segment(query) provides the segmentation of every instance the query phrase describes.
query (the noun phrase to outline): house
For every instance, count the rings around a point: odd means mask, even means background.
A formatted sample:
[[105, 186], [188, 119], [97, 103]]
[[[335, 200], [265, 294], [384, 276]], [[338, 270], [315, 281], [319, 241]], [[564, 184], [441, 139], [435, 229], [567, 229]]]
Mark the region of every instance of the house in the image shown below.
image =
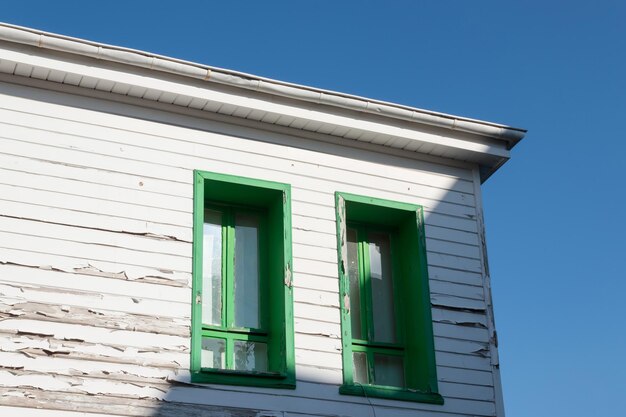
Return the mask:
[[509, 158], [525, 130], [277, 81], [128, 49], [2, 24], [0, 28], [0, 413], [5, 416], [379, 416], [504, 416], [485, 244], [480, 185]]

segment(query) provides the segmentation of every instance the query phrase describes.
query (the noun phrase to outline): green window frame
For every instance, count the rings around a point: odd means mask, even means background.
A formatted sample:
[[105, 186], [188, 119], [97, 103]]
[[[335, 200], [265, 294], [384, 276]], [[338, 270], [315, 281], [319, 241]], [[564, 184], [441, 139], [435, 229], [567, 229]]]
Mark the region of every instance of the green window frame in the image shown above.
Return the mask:
[[191, 359], [191, 382], [295, 389], [295, 364], [293, 314], [292, 272], [291, 209], [290, 186], [286, 184], [223, 174], [196, 170], [194, 174], [194, 198]]
[[[339, 390], [341, 394], [440, 404], [444, 401], [438, 390], [427, 265], [423, 213], [422, 206], [340, 192], [335, 192], [340, 288], [343, 374], [343, 384]], [[387, 288], [380, 287], [386, 279]], [[373, 252], [375, 259], [369, 259]]]

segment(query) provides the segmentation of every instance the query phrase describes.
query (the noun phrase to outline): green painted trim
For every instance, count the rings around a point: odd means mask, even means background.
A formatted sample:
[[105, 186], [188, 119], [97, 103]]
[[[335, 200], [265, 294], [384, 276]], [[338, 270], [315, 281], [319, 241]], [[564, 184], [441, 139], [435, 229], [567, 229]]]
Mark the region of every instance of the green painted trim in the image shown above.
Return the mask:
[[[194, 171], [193, 233], [192, 256], [192, 315], [191, 338], [191, 347], [190, 370], [192, 373], [200, 371], [201, 332], [202, 328], [201, 296], [202, 298], [202, 264], [203, 242], [204, 198], [204, 179], [199, 171]], [[194, 318], [200, 317], [200, 320]]]
[[[338, 264], [342, 339], [342, 356], [344, 383], [339, 393], [401, 400], [443, 404], [443, 399], [438, 392], [428, 272], [427, 267], [425, 235], [422, 206], [345, 193], [335, 192]], [[362, 230], [393, 227], [397, 230], [391, 237], [394, 287], [396, 320], [399, 328], [397, 345], [385, 346], [367, 341], [352, 339], [349, 298], [349, 280], [347, 268], [347, 222], [357, 222], [360, 264], [360, 280], [362, 285], [367, 278], [368, 256], [362, 244]], [[407, 388], [354, 384], [352, 354], [355, 350], [368, 354], [368, 363], [372, 363], [373, 352], [401, 355], [405, 357], [405, 379]], [[362, 312], [362, 320], [371, 321], [368, 305]], [[405, 316], [410, 316], [412, 320], [405, 320]], [[371, 331], [368, 324], [364, 330]], [[366, 294], [361, 293], [361, 299], [365, 298]], [[370, 292], [366, 285], [366, 293]]]
[[[191, 378], [192, 382], [204, 383], [255, 386], [294, 389], [296, 385], [292, 280], [291, 187], [287, 184], [195, 170], [194, 176], [193, 251], [192, 291]], [[259, 252], [261, 315], [261, 329], [239, 329], [232, 326], [234, 318], [233, 289], [234, 220], [235, 212], [260, 209], [264, 210], [259, 227], [259, 240], [273, 243], [259, 245]], [[224, 313], [222, 327], [202, 325], [202, 265], [204, 208], [220, 204], [223, 215], [222, 220], [223, 261], [222, 269]], [[231, 367], [234, 340], [246, 340], [267, 343], [269, 372], [247, 372], [217, 369], [200, 368], [201, 344], [203, 336], [225, 339], [226, 345], [226, 366]]]
[[257, 188], [271, 189], [273, 190], [284, 191], [291, 188], [289, 184], [288, 184], [265, 180], [232, 175], [205, 171], [195, 170], [194, 172], [200, 177], [206, 180], [212, 180], [235, 184], [245, 185]]
[[269, 278], [268, 268], [270, 264], [269, 259], [269, 251], [268, 249], [270, 242], [268, 234], [268, 215], [265, 211], [259, 214], [259, 226], [257, 248], [258, 248], [259, 288], [259, 294], [260, 300], [259, 311], [260, 331], [264, 332], [268, 332], [268, 323], [271, 318], [269, 305], [270, 305], [268, 282]]
[[372, 197], [368, 197], [364, 196], [341, 192], [336, 192], [336, 194], [342, 197], [346, 201], [357, 203], [394, 209], [398, 210], [409, 211], [416, 211], [422, 207], [414, 204], [400, 202], [389, 200]]
[[428, 307], [422, 309], [423, 318], [422, 323], [432, 323], [428, 326], [424, 326], [424, 352], [426, 364], [428, 368], [428, 382], [429, 390], [433, 392], [438, 392], [438, 382], [435, 355], [434, 338], [432, 322], [432, 313], [430, 297], [426, 243], [425, 232], [425, 226], [423, 212], [423, 208], [419, 207], [416, 211], [417, 217], [417, 227], [419, 243], [418, 259], [419, 263], [420, 287], [421, 298], [419, 301], [420, 304]]
[[218, 370], [202, 368], [200, 371], [191, 374], [191, 383], [198, 383], [245, 386], [253, 386], [267, 388], [296, 389], [296, 383], [290, 379], [287, 373], [273, 373], [251, 372], [246, 372], [227, 370]]
[[[233, 328], [234, 316], [234, 260], [235, 247], [234, 242], [234, 214], [231, 207], [225, 207], [223, 211], [222, 236], [222, 244], [225, 255], [222, 259], [222, 292], [224, 301], [223, 308], [223, 325], [225, 329]], [[226, 353], [226, 368], [230, 369], [232, 366], [232, 344], [227, 343]]]
[[365, 319], [361, 326], [366, 328], [361, 334], [369, 341], [375, 340], [373, 310], [373, 302], [369, 252], [368, 237], [368, 230], [361, 224], [357, 229], [357, 237], [359, 268], [359, 276], [361, 296], [361, 317]]
[[379, 398], [393, 400], [407, 401], [444, 405], [444, 398], [439, 394], [435, 392], [424, 392], [391, 387], [376, 386], [357, 384], [345, 384], [339, 387], [340, 394], [366, 397]]
[[282, 233], [284, 241], [283, 250], [284, 263], [283, 274], [284, 309], [283, 315], [284, 319], [284, 340], [282, 344], [284, 346], [283, 357], [286, 374], [284, 382], [288, 384], [290, 388], [295, 388], [296, 382], [296, 365], [294, 336], [295, 332], [294, 322], [293, 299], [293, 267], [292, 244], [292, 217], [291, 194], [291, 187], [287, 184], [283, 184], [283, 219], [282, 217], [283, 229]]
[[351, 341], [352, 339], [349, 294], [349, 281], [347, 265], [347, 223], [345, 215], [345, 199], [341, 193], [335, 192], [336, 226], [337, 250], [338, 264], [340, 313], [342, 342], [342, 365], [343, 379], [345, 384], [353, 384], [353, 376], [352, 345]]
[[[399, 238], [397, 230], [395, 230], [390, 237], [390, 246], [392, 262], [393, 295], [395, 300], [401, 300], [404, 294], [401, 290], [400, 285], [395, 284], [399, 279], [399, 273], [402, 269], [402, 260], [400, 255], [401, 248], [399, 244]], [[406, 325], [405, 321], [407, 317], [404, 312], [405, 310], [402, 302], [394, 302], [394, 312], [396, 320], [396, 334], [397, 342], [402, 345], [405, 345], [406, 341]]]
[[244, 334], [226, 331], [206, 330], [202, 330], [202, 336], [206, 338], [215, 338], [231, 340], [244, 341], [250, 341], [267, 343], [267, 335], [248, 334]]

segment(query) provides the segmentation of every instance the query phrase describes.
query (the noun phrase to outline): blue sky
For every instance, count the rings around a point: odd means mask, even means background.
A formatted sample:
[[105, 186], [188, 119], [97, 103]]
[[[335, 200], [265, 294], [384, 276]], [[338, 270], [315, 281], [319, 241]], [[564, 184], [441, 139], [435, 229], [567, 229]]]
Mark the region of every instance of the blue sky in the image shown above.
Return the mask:
[[6, 2], [0, 10], [0, 21], [147, 51], [292, 82], [330, 89], [530, 129], [526, 139], [515, 148], [512, 159], [485, 183], [483, 191], [497, 326], [499, 337], [507, 417], [624, 416], [623, 398], [626, 393], [626, 275], [622, 261], [626, 256], [626, 185], [623, 160], [626, 156], [626, 1], [599, 1], [504, 2], [492, 1], [392, 1], [190, 2], [181, 0], [169, 5], [152, 1], [113, 1], [92, 4], [82, 1]]

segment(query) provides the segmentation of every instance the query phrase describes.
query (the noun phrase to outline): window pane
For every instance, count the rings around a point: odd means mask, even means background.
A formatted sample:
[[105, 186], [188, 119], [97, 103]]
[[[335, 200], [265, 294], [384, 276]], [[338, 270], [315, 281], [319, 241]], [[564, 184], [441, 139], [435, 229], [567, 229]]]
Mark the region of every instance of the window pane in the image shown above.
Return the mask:
[[362, 339], [361, 321], [360, 300], [359, 271], [358, 253], [357, 232], [353, 229], [348, 229], [347, 232], [348, 244], [347, 249], [347, 256], [349, 283], [350, 311], [351, 323], [352, 338]]
[[235, 369], [238, 370], [263, 372], [268, 370], [267, 363], [267, 344], [257, 342], [235, 341], [234, 346]]
[[374, 362], [375, 384], [379, 385], [399, 387], [404, 387], [404, 377], [403, 358], [400, 356], [395, 356], [378, 354], [374, 354]]
[[212, 368], [225, 369], [225, 340], [221, 339], [204, 338], [202, 339], [201, 362], [201, 367], [206, 368]]
[[234, 308], [235, 312], [234, 323], [235, 327], [260, 328], [259, 299], [258, 234], [259, 220], [258, 216], [237, 214], [235, 218], [235, 244], [234, 293]]
[[380, 233], [369, 233], [370, 276], [372, 295], [372, 308], [374, 331], [374, 340], [380, 342], [387, 342], [392, 343], [396, 342], [393, 288], [391, 269], [391, 260], [389, 235]]
[[354, 383], [368, 384], [367, 369], [367, 357], [365, 353], [361, 352], [353, 352], [353, 379]]
[[222, 213], [214, 210], [205, 210], [203, 238], [203, 273], [202, 290], [203, 294], [202, 299], [202, 320], [204, 324], [221, 325], [222, 319]]

